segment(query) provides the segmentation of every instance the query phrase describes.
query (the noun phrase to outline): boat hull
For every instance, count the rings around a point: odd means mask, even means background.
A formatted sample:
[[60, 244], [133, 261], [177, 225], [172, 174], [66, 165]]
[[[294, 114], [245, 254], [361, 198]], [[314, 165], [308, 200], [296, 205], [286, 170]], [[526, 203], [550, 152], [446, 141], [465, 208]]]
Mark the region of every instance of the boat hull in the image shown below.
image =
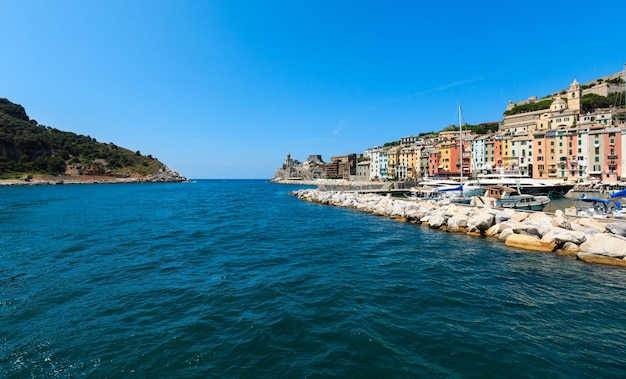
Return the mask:
[[563, 198], [574, 186], [574, 184], [566, 183], [554, 184], [550, 183], [538, 185], [529, 185], [505, 181], [482, 181], [472, 185], [471, 188], [482, 188], [483, 193], [488, 186], [497, 185], [506, 186], [517, 190], [521, 194], [539, 196], [547, 196], [551, 198]]
[[525, 202], [517, 200], [509, 201], [497, 200], [495, 203], [496, 207], [501, 208], [507, 208], [512, 209], [523, 210], [540, 211], [544, 209], [549, 202], [550, 201], [545, 201], [537, 200]]

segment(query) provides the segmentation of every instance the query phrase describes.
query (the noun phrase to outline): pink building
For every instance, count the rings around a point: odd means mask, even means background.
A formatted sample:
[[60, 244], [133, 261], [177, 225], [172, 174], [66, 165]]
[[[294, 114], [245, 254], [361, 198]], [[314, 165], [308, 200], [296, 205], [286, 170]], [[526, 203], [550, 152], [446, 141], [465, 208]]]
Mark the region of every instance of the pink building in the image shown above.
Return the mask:
[[603, 181], [618, 181], [621, 176], [622, 169], [619, 154], [621, 151], [621, 129], [619, 128], [608, 128], [604, 130], [603, 136], [603, 140], [605, 148], [605, 154], [604, 156], [605, 160], [602, 171], [602, 177]]

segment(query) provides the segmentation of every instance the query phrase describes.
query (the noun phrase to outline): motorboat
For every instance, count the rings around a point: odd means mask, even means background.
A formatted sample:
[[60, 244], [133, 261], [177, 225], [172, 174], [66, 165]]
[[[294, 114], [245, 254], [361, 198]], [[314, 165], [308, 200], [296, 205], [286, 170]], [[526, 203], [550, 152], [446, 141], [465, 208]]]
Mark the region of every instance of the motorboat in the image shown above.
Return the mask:
[[449, 186], [436, 187], [422, 186], [411, 187], [408, 194], [405, 194], [405, 197], [411, 200], [432, 200], [430, 201], [448, 200], [452, 203], [463, 204], [470, 204], [471, 200], [471, 197], [464, 196], [462, 192], [463, 187], [457, 183], [455, 187]]
[[475, 205], [482, 205], [495, 208], [503, 208], [539, 211], [543, 210], [550, 201], [549, 196], [539, 195], [521, 194], [516, 189], [505, 186], [495, 185], [492, 186], [488, 186], [483, 196], [476, 197]]
[[613, 218], [626, 219], [626, 209], [622, 208], [620, 201], [611, 199], [607, 199], [595, 197], [588, 197], [583, 194], [580, 198], [573, 199], [574, 204], [570, 208], [566, 208], [564, 213], [569, 216], [589, 217], [596, 218]]
[[410, 200], [430, 200], [435, 201], [443, 199], [443, 194], [434, 187], [422, 186], [418, 186], [409, 188], [409, 194], [404, 195]]

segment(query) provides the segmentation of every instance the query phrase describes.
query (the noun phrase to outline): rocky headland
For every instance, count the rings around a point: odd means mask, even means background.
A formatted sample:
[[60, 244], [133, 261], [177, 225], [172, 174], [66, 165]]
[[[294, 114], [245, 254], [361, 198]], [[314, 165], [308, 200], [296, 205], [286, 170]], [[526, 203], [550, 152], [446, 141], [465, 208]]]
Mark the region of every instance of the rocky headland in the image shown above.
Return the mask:
[[164, 165], [156, 172], [150, 175], [129, 174], [125, 175], [71, 175], [65, 174], [59, 175], [37, 174], [18, 179], [8, 179], [0, 180], [0, 186], [16, 186], [39, 185], [79, 184], [96, 184], [151, 183], [163, 183], [190, 182], [190, 180], [174, 170]]
[[564, 215], [563, 211], [557, 211], [553, 214], [461, 205], [444, 200], [436, 202], [406, 200], [372, 194], [365, 194], [354, 191], [321, 191], [317, 189], [300, 189], [289, 194], [302, 200], [327, 205], [340, 206], [391, 218], [400, 221], [413, 223], [449, 232], [457, 232], [482, 237], [496, 238], [502, 241], [505, 245], [530, 251], [552, 252], [573, 257], [586, 262], [608, 264], [616, 266], [626, 267], [626, 222], [617, 220], [573, 217]]

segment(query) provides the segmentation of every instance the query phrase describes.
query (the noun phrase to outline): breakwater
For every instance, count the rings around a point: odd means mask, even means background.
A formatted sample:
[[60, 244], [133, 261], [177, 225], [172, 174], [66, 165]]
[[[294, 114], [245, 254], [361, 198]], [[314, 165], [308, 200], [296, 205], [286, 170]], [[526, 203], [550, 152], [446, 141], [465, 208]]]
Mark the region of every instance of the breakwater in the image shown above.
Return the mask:
[[510, 209], [501, 209], [454, 204], [447, 200], [434, 201], [411, 201], [373, 194], [365, 194], [354, 191], [321, 191], [317, 189], [299, 189], [289, 194], [303, 200], [327, 205], [340, 206], [391, 218], [400, 221], [414, 223], [449, 232], [465, 233], [473, 236], [496, 238], [503, 241], [505, 245], [532, 251], [541, 251], [573, 256], [585, 262], [607, 264], [626, 267], [626, 222], [611, 220], [565, 216], [560, 209], [553, 213], [518, 211]]

